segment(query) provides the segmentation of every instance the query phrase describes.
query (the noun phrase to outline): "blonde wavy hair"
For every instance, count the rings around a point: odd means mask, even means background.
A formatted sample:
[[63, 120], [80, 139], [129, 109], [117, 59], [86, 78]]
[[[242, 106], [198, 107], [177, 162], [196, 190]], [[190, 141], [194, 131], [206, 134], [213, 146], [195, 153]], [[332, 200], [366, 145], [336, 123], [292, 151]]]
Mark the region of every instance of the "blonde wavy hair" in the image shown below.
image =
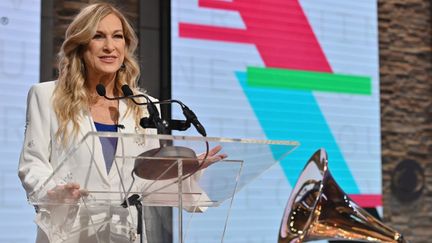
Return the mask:
[[[124, 66], [117, 71], [114, 92], [118, 94], [123, 84], [128, 84], [133, 90], [137, 90], [137, 83], [140, 73], [139, 65], [135, 56], [135, 52], [138, 43], [138, 39], [132, 27], [128, 22], [124, 15], [112, 5], [107, 3], [96, 3], [83, 8], [68, 27], [66, 31], [65, 38], [58, 56], [58, 63], [59, 77], [53, 95], [53, 102], [54, 110], [57, 116], [59, 127], [55, 136], [64, 144], [70, 139], [71, 135], [75, 136], [79, 131], [79, 121], [82, 117], [82, 112], [89, 112], [89, 107], [92, 95], [86, 85], [86, 72], [83, 58], [83, 54], [88, 44], [96, 33], [99, 22], [105, 17], [110, 14], [114, 14], [121, 20], [126, 46], [124, 62]], [[127, 104], [128, 108], [126, 114], [132, 113], [138, 126], [143, 111], [130, 101]], [[72, 131], [68, 131], [68, 123], [72, 123]]]

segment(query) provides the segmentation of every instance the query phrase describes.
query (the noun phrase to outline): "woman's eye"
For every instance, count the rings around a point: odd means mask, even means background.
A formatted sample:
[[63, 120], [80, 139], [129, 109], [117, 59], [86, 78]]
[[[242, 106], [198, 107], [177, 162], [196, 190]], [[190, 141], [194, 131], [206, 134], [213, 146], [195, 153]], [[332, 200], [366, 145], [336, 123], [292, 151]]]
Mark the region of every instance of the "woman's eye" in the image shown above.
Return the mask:
[[114, 35], [114, 38], [122, 39], [125, 37], [121, 34], [118, 34]]
[[100, 34], [95, 34], [93, 38], [94, 39], [100, 39], [104, 37]]

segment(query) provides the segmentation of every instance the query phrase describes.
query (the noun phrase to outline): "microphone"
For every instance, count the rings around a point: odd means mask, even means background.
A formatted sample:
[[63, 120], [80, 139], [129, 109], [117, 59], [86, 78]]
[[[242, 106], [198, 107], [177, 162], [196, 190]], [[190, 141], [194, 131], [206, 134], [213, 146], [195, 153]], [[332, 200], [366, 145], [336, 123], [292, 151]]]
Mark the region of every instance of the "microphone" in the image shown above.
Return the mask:
[[[181, 101], [175, 100], [168, 100], [164, 101], [155, 102], [153, 103], [166, 104], [177, 103], [181, 106], [183, 113], [186, 118], [186, 122], [181, 123], [181, 122], [177, 120], [174, 120], [170, 121], [174, 124], [167, 124], [169, 125], [166, 125], [172, 129], [183, 131], [190, 127], [190, 122], [202, 136], [206, 137], [207, 135], [204, 127], [199, 121], [195, 113], [188, 107], [183, 103]], [[133, 100], [135, 104], [141, 105], [145, 105], [148, 103], [142, 103], [136, 102], [133, 98], [143, 97], [146, 98], [147, 102], [150, 100], [144, 95], [133, 95], [133, 93], [129, 86], [125, 84], [125, 85], [122, 86], [122, 90], [124, 94], [124, 95], [129, 97]], [[146, 121], [141, 121], [140, 123], [146, 124]]]
[[116, 127], [119, 129], [125, 129], [125, 126], [122, 124], [115, 124], [115, 128]]
[[126, 99], [129, 98], [125, 96], [115, 97], [110, 97], [106, 96], [106, 90], [104, 85], [102, 84], [98, 84], [96, 87], [96, 91], [99, 96], [103, 96], [105, 98], [109, 100], [117, 100]]
[[[133, 97], [132, 89], [131, 91], [129, 87], [129, 91], [125, 90], [123, 90], [123, 86], [126, 86], [124, 85], [121, 87], [122, 91], [125, 95], [123, 96], [114, 97], [110, 97], [106, 96], [106, 90], [104, 85], [100, 83], [96, 87], [96, 91], [98, 95], [103, 97], [109, 100], [119, 100], [126, 99], [130, 98], [130, 95], [131, 93]], [[127, 92], [126, 94], [124, 93]]]
[[100, 84], [99, 83], [96, 87], [96, 90], [99, 96], [104, 96], [102, 97], [109, 98], [107, 97], [106, 96], [106, 90], [104, 85]]
[[198, 119], [194, 112], [185, 105], [183, 104], [182, 108], [184, 116], [188, 119], [187, 120], [191, 122], [192, 124], [200, 134], [204, 137], [208, 136], [207, 135], [205, 129]]
[[124, 85], [123, 84], [121, 88], [124, 95], [124, 96], [128, 97], [133, 96], [133, 92], [127, 84]]

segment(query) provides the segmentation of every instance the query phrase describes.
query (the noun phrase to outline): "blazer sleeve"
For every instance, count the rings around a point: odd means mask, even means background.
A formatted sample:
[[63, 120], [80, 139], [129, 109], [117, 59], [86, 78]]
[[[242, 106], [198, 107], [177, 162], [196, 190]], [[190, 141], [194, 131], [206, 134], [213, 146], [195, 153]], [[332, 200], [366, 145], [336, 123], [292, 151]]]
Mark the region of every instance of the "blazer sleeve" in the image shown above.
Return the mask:
[[53, 169], [50, 162], [51, 142], [50, 125], [51, 101], [51, 94], [47, 94], [47, 90], [41, 85], [33, 85], [29, 91], [27, 99], [26, 126], [23, 146], [19, 161], [18, 172], [19, 177], [28, 195], [38, 188], [52, 173]]

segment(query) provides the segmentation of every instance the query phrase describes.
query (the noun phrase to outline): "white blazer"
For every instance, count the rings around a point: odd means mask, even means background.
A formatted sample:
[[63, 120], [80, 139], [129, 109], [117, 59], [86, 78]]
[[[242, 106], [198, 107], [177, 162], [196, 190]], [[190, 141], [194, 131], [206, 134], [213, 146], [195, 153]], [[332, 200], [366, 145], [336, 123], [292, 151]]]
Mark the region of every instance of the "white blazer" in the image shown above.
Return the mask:
[[[52, 104], [52, 96], [56, 82], [52, 81], [33, 85], [28, 93], [25, 137], [19, 164], [19, 176], [26, 191], [29, 196], [42, 185], [59, 165], [59, 159], [63, 157], [67, 151], [85, 136], [89, 131], [96, 131], [91, 115], [83, 112], [78, 136], [66, 147], [59, 145], [54, 138], [59, 125]], [[39, 208], [35, 221], [38, 227], [37, 243], [48, 242], [75, 242], [84, 243], [97, 242], [94, 235], [94, 227], [73, 235], [74, 229], [87, 227], [90, 220], [94, 223], [103, 222], [107, 217], [116, 218], [119, 222], [126, 220], [123, 224], [130, 224], [136, 226], [136, 211], [130, 207], [130, 215], [119, 215], [112, 217], [114, 209], [103, 207], [100, 214], [92, 212], [92, 217], [85, 217], [90, 214], [83, 207], [69, 206], [57, 206], [49, 208]], [[109, 189], [113, 191], [121, 189], [118, 173], [114, 164], [108, 175], [106, 172], [102, 149], [99, 138], [86, 139], [86, 145], [80, 146], [74, 154], [69, 159], [68, 163], [80, 165], [81, 172], [73, 170], [71, 178], [80, 178], [82, 188], [97, 190], [105, 190]], [[117, 144], [117, 153], [138, 154], [142, 152], [159, 146], [159, 140], [153, 140], [137, 142], [123, 141], [119, 139]], [[124, 116], [127, 108], [125, 101], [119, 101], [119, 107], [120, 119], [118, 123], [124, 125], [124, 129], [119, 129], [121, 133], [135, 133], [139, 130], [149, 134], [156, 134], [156, 129], [140, 129], [136, 127], [133, 115]], [[128, 232], [123, 229], [98, 229], [107, 232], [106, 237], [99, 237], [100, 242], [114, 241], [119, 242], [130, 242], [133, 237], [133, 232]], [[133, 163], [122, 163], [119, 171], [132, 171]], [[142, 187], [145, 180], [140, 179], [134, 186]], [[74, 182], [65, 177], [63, 183]], [[127, 181], [125, 185], [130, 185], [131, 181]], [[117, 235], [120, 239], [114, 239]]]

